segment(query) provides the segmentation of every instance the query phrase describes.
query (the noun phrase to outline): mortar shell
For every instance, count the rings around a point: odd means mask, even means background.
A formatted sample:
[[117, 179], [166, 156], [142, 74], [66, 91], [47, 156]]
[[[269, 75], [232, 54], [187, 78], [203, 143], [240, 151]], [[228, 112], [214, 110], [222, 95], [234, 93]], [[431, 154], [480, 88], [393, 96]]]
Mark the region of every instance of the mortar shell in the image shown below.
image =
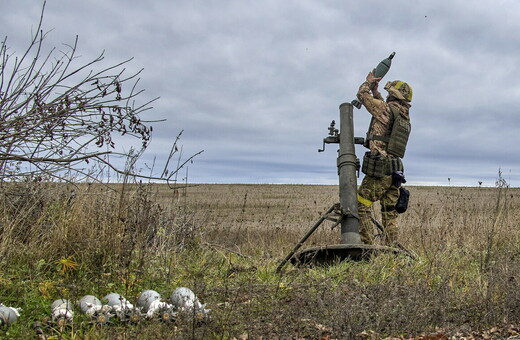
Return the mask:
[[102, 300], [105, 304], [111, 307], [118, 307], [122, 309], [132, 309], [133, 305], [127, 300], [124, 297], [117, 293], [110, 293], [103, 297]]
[[101, 301], [96, 297], [92, 295], [84, 295], [79, 301], [81, 311], [85, 313], [89, 312], [94, 311], [100, 310], [102, 306]]
[[174, 290], [170, 297], [171, 303], [178, 309], [187, 309], [198, 308], [200, 304], [195, 294], [191, 289], [185, 287], [181, 287]]
[[9, 325], [17, 321], [19, 315], [17, 311], [13, 308], [12, 307], [0, 306], [0, 325]]
[[51, 319], [56, 322], [57, 322], [60, 327], [66, 323], [72, 321], [74, 313], [73, 311], [73, 307], [72, 303], [68, 300], [64, 299], [59, 299], [54, 301], [51, 305]]
[[63, 299], [58, 299], [54, 301], [51, 305], [51, 310], [60, 309], [65, 309], [72, 310], [72, 304], [69, 300], [65, 299], [61, 298]]
[[156, 300], [160, 300], [161, 299], [161, 295], [157, 292], [153, 290], [144, 290], [139, 296], [136, 304], [138, 308], [141, 308], [144, 313], [148, 312], [151, 303]]

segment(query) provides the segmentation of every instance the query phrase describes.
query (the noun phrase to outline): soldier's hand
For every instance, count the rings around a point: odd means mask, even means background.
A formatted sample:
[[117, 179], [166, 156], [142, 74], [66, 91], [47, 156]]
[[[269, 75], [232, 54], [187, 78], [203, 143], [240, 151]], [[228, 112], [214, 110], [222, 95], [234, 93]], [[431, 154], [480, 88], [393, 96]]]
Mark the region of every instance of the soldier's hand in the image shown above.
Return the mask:
[[375, 77], [373, 73], [375, 71], [371, 71], [367, 76], [366, 79], [370, 86], [372, 93], [372, 95], [376, 98], [381, 98], [381, 95], [379, 91], [378, 90], [378, 85], [379, 81], [383, 78], [379, 77]]
[[378, 83], [382, 78], [380, 77], [375, 77], [373, 73], [373, 71], [372, 71], [367, 75], [366, 80], [371, 84], [375, 84], [374, 87], [377, 87]]

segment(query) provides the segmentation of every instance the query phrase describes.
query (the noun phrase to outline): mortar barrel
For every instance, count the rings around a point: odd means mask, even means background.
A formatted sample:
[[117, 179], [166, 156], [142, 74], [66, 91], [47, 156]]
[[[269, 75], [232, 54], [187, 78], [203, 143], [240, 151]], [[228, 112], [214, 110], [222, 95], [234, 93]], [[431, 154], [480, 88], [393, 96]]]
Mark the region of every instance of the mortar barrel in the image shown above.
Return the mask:
[[359, 224], [357, 196], [357, 179], [356, 175], [357, 161], [355, 150], [353, 120], [353, 105], [349, 103], [344, 103], [339, 106], [340, 112], [340, 147], [337, 162], [339, 178], [339, 192], [341, 208], [344, 216], [341, 222], [341, 244], [362, 244], [359, 233]]

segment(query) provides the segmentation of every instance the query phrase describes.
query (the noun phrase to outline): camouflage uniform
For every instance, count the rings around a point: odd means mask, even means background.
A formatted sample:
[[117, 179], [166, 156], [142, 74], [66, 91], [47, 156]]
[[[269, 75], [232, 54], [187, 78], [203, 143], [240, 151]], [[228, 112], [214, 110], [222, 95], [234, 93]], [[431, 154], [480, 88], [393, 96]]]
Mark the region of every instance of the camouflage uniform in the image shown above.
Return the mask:
[[[382, 213], [382, 222], [385, 229], [384, 241], [386, 245], [393, 245], [397, 240], [397, 220], [398, 214], [395, 210], [395, 205], [399, 197], [399, 188], [392, 184], [392, 175], [386, 175], [380, 178], [365, 175], [361, 185], [358, 190], [358, 209], [360, 220], [360, 234], [362, 242], [366, 244], [373, 244], [373, 223], [371, 219], [371, 207], [374, 202], [380, 201]], [[394, 101], [386, 102], [378, 92], [376, 96], [373, 96], [370, 88], [370, 84], [366, 81], [360, 86], [357, 97], [374, 119], [370, 133], [376, 135], [383, 135], [388, 130], [391, 118], [391, 114], [390, 105], [394, 106], [403, 115], [407, 116], [410, 105], [403, 101]], [[386, 142], [378, 140], [370, 140], [369, 145], [370, 153], [375, 156], [379, 155], [383, 158], [390, 158], [395, 157], [386, 153]]]

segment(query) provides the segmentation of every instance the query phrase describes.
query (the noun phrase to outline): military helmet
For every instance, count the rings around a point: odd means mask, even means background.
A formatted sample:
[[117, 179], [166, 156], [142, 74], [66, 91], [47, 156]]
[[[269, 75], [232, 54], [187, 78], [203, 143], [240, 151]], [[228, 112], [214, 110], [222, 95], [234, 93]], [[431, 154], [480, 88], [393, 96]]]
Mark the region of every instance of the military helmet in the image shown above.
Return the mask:
[[405, 82], [398, 80], [394, 80], [396, 81], [390, 81], [385, 85], [384, 89], [388, 91], [389, 94], [401, 100], [403, 100], [407, 102], [411, 102], [413, 94], [413, 92], [411, 86]]

